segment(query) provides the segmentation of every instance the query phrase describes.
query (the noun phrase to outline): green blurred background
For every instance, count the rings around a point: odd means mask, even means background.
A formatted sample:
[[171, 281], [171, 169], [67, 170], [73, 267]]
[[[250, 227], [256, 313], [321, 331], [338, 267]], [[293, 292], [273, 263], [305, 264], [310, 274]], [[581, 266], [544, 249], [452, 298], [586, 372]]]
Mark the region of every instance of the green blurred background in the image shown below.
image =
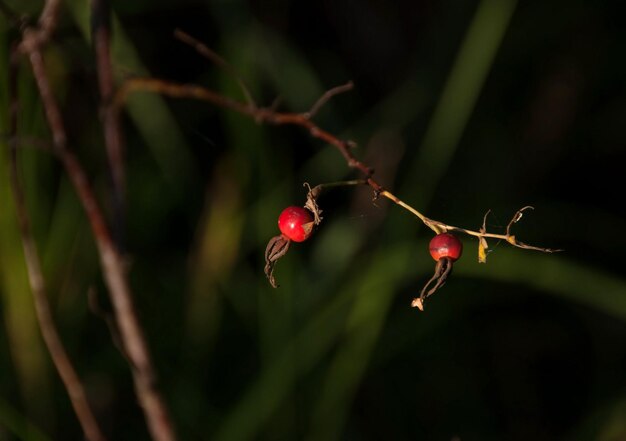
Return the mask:
[[[535, 206], [515, 228], [521, 241], [567, 250], [552, 256], [495, 243], [486, 265], [477, 264], [475, 240], [464, 238], [465, 257], [455, 265], [455, 275], [420, 314], [409, 306], [435, 267], [425, 248], [432, 234], [407, 212], [382, 200], [373, 204], [368, 189], [339, 189], [321, 198], [325, 222], [310, 241], [293, 247], [275, 270], [281, 288], [272, 290], [263, 275], [264, 244], [277, 233], [276, 218], [284, 206], [304, 203], [303, 181], [315, 184], [353, 177], [339, 153], [296, 128], [259, 126], [252, 119], [200, 102], [137, 93], [130, 99], [124, 121], [127, 145], [128, 209], [125, 244], [136, 302], [181, 440], [626, 440], [626, 278], [623, 272], [625, 211], [617, 196], [624, 187], [626, 99], [626, 35], [620, 17], [621, 1], [459, 0], [347, 1], [140, 0], [114, 2], [114, 66], [118, 78], [141, 75], [201, 84], [241, 100], [242, 94], [233, 78], [172, 37], [178, 27], [204, 41], [237, 68], [258, 103], [267, 106], [279, 95], [283, 111], [305, 111], [327, 89], [353, 79], [356, 90], [331, 100], [315, 119], [322, 128], [359, 143], [355, 153], [376, 168], [379, 181], [432, 218], [477, 230], [489, 208], [488, 228], [498, 232], [523, 205]], [[42, 151], [24, 148], [19, 154], [20, 168], [56, 320], [66, 346], [87, 388], [99, 421], [112, 441], [149, 439], [125, 361], [114, 347], [104, 321], [89, 310], [86, 296], [92, 291], [106, 310], [107, 301], [92, 237], [77, 198], [57, 160]], [[77, 440], [83, 438], [67, 397], [38, 334], [8, 182], [6, 136], [2, 136], [0, 164], [0, 440]], [[89, 40], [87, 0], [66, 0], [59, 28], [45, 55], [54, 90], [62, 105], [71, 145], [85, 166], [107, 212], [112, 202], [100, 124], [95, 63]], [[19, 77], [20, 137], [50, 138], [32, 78], [25, 63]], [[0, 17], [0, 133], [7, 134], [7, 56], [19, 33]], [[7, 0], [16, 11], [37, 17], [41, 1]]]

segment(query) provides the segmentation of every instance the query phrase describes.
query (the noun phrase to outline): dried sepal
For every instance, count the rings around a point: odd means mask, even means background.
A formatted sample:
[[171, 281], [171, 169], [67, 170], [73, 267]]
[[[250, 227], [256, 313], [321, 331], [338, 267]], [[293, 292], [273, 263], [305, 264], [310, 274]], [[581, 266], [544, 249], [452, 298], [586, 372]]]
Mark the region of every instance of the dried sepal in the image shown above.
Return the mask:
[[423, 312], [425, 299], [432, 295], [444, 285], [449, 275], [451, 274], [453, 266], [453, 261], [449, 258], [446, 257], [439, 260], [436, 265], [434, 274], [433, 275], [423, 288], [419, 297], [413, 299], [411, 306], [417, 308]]
[[316, 223], [315, 221], [304, 224], [302, 224], [302, 227], [304, 231], [306, 236], [309, 236], [311, 233]]
[[486, 263], [487, 259], [487, 253], [488, 245], [484, 237], [480, 237], [479, 239], [478, 252], [478, 262], [481, 263]]
[[[321, 217], [322, 211], [317, 204], [316, 200], [320, 193], [320, 186], [317, 186], [312, 189], [308, 183], [304, 183], [304, 185], [307, 189], [307, 200], [304, 206], [307, 209], [313, 214], [314, 218], [314, 225], [318, 225], [320, 224], [323, 218]], [[313, 225], [311, 225], [311, 230]]]
[[[479, 263], [486, 263], [487, 259], [488, 244], [484, 236], [479, 236], [478, 255], [478, 259]], [[491, 210], [488, 210], [485, 214], [483, 219], [483, 223], [479, 231], [482, 235], [487, 233], [486, 225], [486, 221], [489, 214]]]
[[267, 278], [272, 287], [277, 288], [278, 286], [273, 275], [274, 268], [278, 260], [285, 255], [289, 248], [291, 241], [283, 235], [279, 235], [270, 239], [266, 248], [265, 255], [265, 261], [266, 263], [264, 271]]

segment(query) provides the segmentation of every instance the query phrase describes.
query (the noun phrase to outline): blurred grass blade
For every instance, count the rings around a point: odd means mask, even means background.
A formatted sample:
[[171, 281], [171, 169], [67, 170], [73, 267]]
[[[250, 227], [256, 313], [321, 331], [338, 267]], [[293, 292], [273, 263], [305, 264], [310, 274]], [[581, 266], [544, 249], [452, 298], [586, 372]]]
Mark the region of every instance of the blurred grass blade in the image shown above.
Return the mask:
[[0, 399], [0, 440], [5, 440], [4, 436], [9, 433], [15, 435], [19, 440], [26, 441], [50, 441], [51, 439], [45, 435], [42, 431], [30, 422], [25, 416], [21, 414], [1, 398]]
[[522, 283], [540, 290], [551, 293], [569, 300], [587, 305], [622, 320], [626, 320], [626, 281], [597, 269], [568, 260], [562, 256], [547, 255], [511, 249], [499, 249], [497, 255], [492, 257], [487, 265], [461, 264], [455, 266], [455, 275], [479, 277], [511, 283]]
[[422, 144], [411, 168], [414, 172], [405, 184], [405, 189], [419, 188], [418, 205], [423, 206], [428, 203], [438, 183], [442, 178], [453, 156], [473, 110], [515, 9], [517, 0], [482, 0], [479, 5], [460, 48], [424, 137]]
[[[227, 415], [213, 440], [219, 441], [237, 441], [250, 439], [255, 435], [287, 396], [292, 383], [283, 381], [286, 375], [290, 380], [294, 378], [294, 371], [300, 376], [309, 371], [326, 353], [333, 344], [340, 329], [338, 322], [339, 318], [343, 315], [351, 297], [337, 296], [319, 313], [295, 335], [291, 342], [287, 344], [283, 350], [261, 373], [259, 378], [247, 391], [240, 401]], [[298, 351], [302, 347], [307, 347], [306, 351]]]
[[[0, 141], [0, 176], [3, 180], [0, 186], [0, 290], [2, 305], [3, 320], [17, 377], [18, 389], [25, 404], [26, 411], [34, 417], [49, 415], [50, 395], [47, 354], [42, 344], [27, 276], [22, 246], [16, 220], [13, 202], [7, 181], [9, 163], [7, 143]], [[23, 117], [20, 121], [20, 127], [30, 124], [29, 128], [35, 127], [40, 120], [38, 98], [33, 94], [27, 97], [21, 94], [20, 106]], [[0, 68], [0, 133], [8, 133], [8, 111], [7, 70]], [[20, 171], [26, 175], [37, 175], [36, 161], [25, 161]], [[8, 60], [8, 43], [5, 39], [6, 34], [0, 33], [0, 59]], [[20, 86], [31, 80], [21, 74], [18, 82]], [[37, 207], [37, 200], [33, 196], [29, 201], [29, 207]]]
[[[403, 245], [396, 248], [385, 250], [385, 259], [374, 259], [368, 263], [356, 264], [363, 269], [358, 273], [365, 276], [354, 279], [301, 329], [286, 346], [261, 373], [260, 377], [250, 388], [236, 407], [229, 412], [214, 439], [218, 441], [236, 441], [249, 439], [259, 432], [264, 423], [268, 420], [288, 395], [291, 382], [283, 381], [286, 377], [292, 379], [300, 378], [311, 370], [328, 352], [334, 345], [343, 329], [348, 332], [348, 347], [359, 347], [360, 357], [366, 362], [386, 312], [393, 287], [407, 271], [406, 261], [412, 246]], [[360, 377], [359, 370], [350, 373], [356, 376], [343, 393], [347, 403]], [[366, 322], [374, 316], [379, 320], [378, 325], [372, 325], [373, 330], [366, 330]], [[345, 316], [351, 309], [350, 320], [346, 328]], [[351, 307], [352, 302], [358, 295], [359, 301]], [[342, 371], [338, 369], [338, 375], [342, 376]], [[382, 291], [373, 292], [374, 288]]]
[[366, 369], [373, 350], [384, 324], [396, 287], [407, 271], [409, 259], [409, 247], [396, 249], [391, 252], [382, 249], [372, 260], [372, 267], [357, 275], [355, 280], [359, 285], [355, 294], [355, 300], [346, 325], [344, 340], [331, 363], [327, 377], [321, 391], [321, 395], [315, 407], [310, 428], [310, 440], [323, 440], [328, 441], [340, 439], [344, 422], [349, 412], [354, 395]]
[[187, 341], [193, 352], [205, 351], [215, 337], [218, 328], [220, 313], [219, 284], [230, 277], [238, 255], [243, 225], [242, 205], [240, 184], [235, 177], [235, 160], [229, 155], [219, 161], [211, 185], [207, 187], [205, 207], [198, 223], [196, 237], [194, 241], [196, 249], [190, 272], [190, 292], [188, 299], [186, 326]]

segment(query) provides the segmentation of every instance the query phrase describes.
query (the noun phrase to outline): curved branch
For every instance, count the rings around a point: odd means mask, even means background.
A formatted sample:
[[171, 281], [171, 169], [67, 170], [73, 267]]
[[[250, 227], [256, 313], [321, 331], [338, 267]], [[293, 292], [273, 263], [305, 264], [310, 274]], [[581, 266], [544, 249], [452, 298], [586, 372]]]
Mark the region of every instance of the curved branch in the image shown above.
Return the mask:
[[[232, 99], [202, 86], [186, 84], [179, 84], [152, 78], [133, 78], [127, 80], [118, 90], [115, 100], [115, 108], [120, 111], [128, 96], [134, 92], [145, 91], [153, 92], [175, 98], [187, 98], [200, 100], [252, 117], [256, 122], [277, 125], [295, 125], [307, 130], [312, 137], [319, 139], [337, 148], [346, 161], [348, 167], [355, 169], [364, 175], [366, 184], [372, 188], [376, 197], [381, 196], [390, 200], [419, 218], [423, 223], [437, 234], [448, 231], [458, 232], [479, 238], [491, 238], [504, 240], [515, 247], [551, 253], [562, 250], [537, 247], [525, 244], [516, 240], [515, 236], [510, 234], [510, 226], [521, 218], [521, 212], [530, 207], [525, 207], [516, 213], [517, 220], [509, 224], [506, 234], [497, 234], [484, 231], [476, 231], [454, 226], [429, 218], [413, 207], [400, 199], [382, 186], [373, 178], [374, 169], [356, 158], [350, 148], [353, 144], [349, 141], [343, 140], [317, 126], [309, 117], [311, 112], [299, 113], [278, 112], [271, 108], [258, 108]], [[334, 88], [323, 95], [312, 108], [316, 111], [333, 96], [352, 88], [352, 82], [348, 84]]]
[[67, 147], [67, 137], [59, 107], [53, 94], [45, 68], [40, 46], [41, 38], [37, 30], [28, 27], [23, 30], [19, 50], [28, 57], [50, 129], [52, 133], [52, 150], [60, 159], [86, 213], [98, 250], [105, 283], [108, 289], [126, 355], [129, 359], [136, 392], [152, 438], [158, 441], [175, 441], [176, 437], [167, 406], [156, 386], [156, 375], [143, 331], [138, 319], [122, 260], [113, 241], [102, 211], [98, 204], [85, 172], [77, 159]]
[[44, 277], [36, 244], [32, 234], [30, 221], [26, 207], [24, 191], [18, 175], [17, 156], [17, 86], [16, 82], [17, 72], [17, 60], [14, 55], [11, 60], [9, 92], [11, 96], [10, 115], [10, 127], [11, 135], [9, 139], [10, 152], [9, 173], [10, 186], [14, 201], [18, 225], [21, 237], [29, 283], [32, 292], [34, 305], [41, 334], [56, 369], [63, 383], [86, 439], [90, 441], [107, 441], [90, 407], [84, 387], [67, 353], [55, 324], [48, 298]]

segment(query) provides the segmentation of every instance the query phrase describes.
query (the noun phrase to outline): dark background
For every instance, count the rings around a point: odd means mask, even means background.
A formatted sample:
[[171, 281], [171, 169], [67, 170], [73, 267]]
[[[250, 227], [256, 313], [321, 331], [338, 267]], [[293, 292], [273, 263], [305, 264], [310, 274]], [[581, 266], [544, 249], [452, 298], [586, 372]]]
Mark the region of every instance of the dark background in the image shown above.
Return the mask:
[[[128, 212], [125, 241], [135, 299], [181, 439], [190, 440], [626, 440], [626, 280], [623, 273], [624, 205], [619, 200], [624, 180], [626, 101], [622, 1], [474, 1], [154, 1], [112, 2], [116, 17], [113, 62], [118, 80], [139, 75], [200, 84], [236, 99], [244, 98], [234, 78], [172, 37], [177, 27], [206, 43], [236, 68], [259, 105], [268, 106], [280, 95], [282, 111], [305, 112], [325, 90], [352, 80], [356, 89], [329, 102], [314, 120], [327, 131], [359, 143], [355, 154], [375, 168], [379, 182], [425, 214], [449, 224], [477, 230], [489, 208], [488, 230], [501, 232], [518, 208], [533, 205], [514, 230], [521, 241], [566, 250], [553, 255], [517, 249], [493, 240], [487, 265], [477, 263], [477, 241], [464, 236], [465, 253], [445, 287], [428, 301], [425, 314], [409, 307], [435, 266], [426, 249], [432, 233], [407, 211], [373, 197], [369, 189], [338, 189], [319, 199], [325, 220], [309, 241], [294, 246], [275, 269], [280, 288], [273, 291], [263, 275], [263, 252], [268, 239], [277, 234], [276, 219], [283, 207], [305, 203], [304, 181], [313, 185], [355, 177], [336, 150], [295, 127], [260, 126], [247, 117], [194, 100], [174, 100], [143, 93], [130, 97], [123, 125], [127, 144]], [[59, 164], [45, 152], [20, 150], [20, 166], [57, 323], [107, 435], [116, 440], [148, 439], [126, 362], [115, 349], [104, 322], [87, 307], [87, 292], [95, 293], [105, 311], [108, 306], [95, 249], [84, 214]], [[38, 335], [7, 179], [7, 148], [3, 144], [0, 167], [0, 440], [81, 439], [80, 427]], [[86, 167], [104, 207], [110, 212], [110, 188], [98, 112], [96, 70], [87, 30], [86, 1], [65, 2], [59, 28], [45, 54], [49, 74], [62, 106], [71, 146]], [[31, 74], [24, 63], [20, 78], [20, 136], [50, 138]], [[0, 130], [7, 133], [7, 52], [19, 33], [0, 17]], [[14, 10], [37, 17], [41, 3], [11, 1]]]

